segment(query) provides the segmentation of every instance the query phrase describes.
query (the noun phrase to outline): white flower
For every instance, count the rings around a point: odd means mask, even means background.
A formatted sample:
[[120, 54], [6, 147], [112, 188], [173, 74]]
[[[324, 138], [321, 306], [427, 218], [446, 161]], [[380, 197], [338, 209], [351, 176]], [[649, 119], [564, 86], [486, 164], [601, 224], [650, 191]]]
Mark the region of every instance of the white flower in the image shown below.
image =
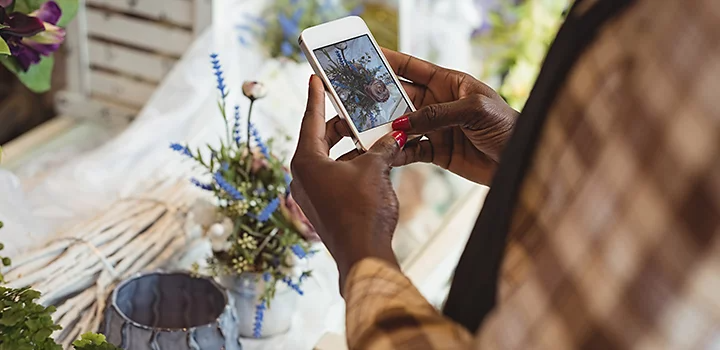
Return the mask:
[[267, 89], [264, 84], [256, 81], [247, 81], [242, 84], [242, 90], [243, 94], [251, 100], [261, 99], [267, 95]]
[[229, 237], [233, 230], [232, 222], [229, 219], [225, 218], [222, 223], [216, 223], [210, 226], [208, 233], [212, 248], [212, 250], [217, 252], [229, 250], [232, 245], [228, 240]]

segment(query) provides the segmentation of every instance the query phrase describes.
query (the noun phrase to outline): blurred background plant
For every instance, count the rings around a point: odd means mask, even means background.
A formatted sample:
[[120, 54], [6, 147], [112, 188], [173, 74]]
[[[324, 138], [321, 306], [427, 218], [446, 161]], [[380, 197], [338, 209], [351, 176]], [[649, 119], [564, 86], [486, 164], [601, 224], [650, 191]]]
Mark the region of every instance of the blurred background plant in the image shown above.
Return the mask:
[[482, 57], [480, 79], [491, 80], [499, 80], [495, 87], [511, 106], [519, 110], [524, 106], [536, 79], [545, 56], [563, 21], [567, 10], [573, 1], [569, 0], [527, 0], [519, 2], [505, 1], [479, 0], [477, 4], [485, 10], [485, 16], [483, 26], [477, 30], [472, 40]]
[[240, 44], [247, 46], [252, 40], [259, 40], [272, 58], [284, 58], [299, 62], [306, 60], [298, 44], [299, 35], [303, 29], [346, 16], [361, 16], [366, 22], [381, 46], [397, 49], [397, 12], [396, 7], [387, 5], [382, 2], [365, 2], [357, 0], [340, 1], [336, 0], [275, 0], [263, 13], [261, 17], [246, 16], [236, 27]]

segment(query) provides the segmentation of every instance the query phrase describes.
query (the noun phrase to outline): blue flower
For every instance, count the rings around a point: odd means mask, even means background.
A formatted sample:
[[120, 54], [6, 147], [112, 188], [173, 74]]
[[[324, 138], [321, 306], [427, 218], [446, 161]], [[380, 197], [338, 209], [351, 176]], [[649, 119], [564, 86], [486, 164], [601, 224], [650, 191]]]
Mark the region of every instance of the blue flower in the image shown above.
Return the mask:
[[225, 78], [224, 80], [223, 72], [221, 68], [220, 62], [217, 58], [218, 54], [214, 53], [210, 55], [213, 66], [214, 73], [216, 76], [217, 84], [217, 88], [223, 98], [227, 97], [226, 85], [224, 84]]
[[282, 281], [286, 283], [289, 287], [296, 291], [298, 294], [302, 296], [304, 293], [300, 288], [300, 286], [299, 285], [294, 283], [289, 277], [284, 277]]
[[290, 247], [291, 251], [299, 258], [302, 259], [306, 257], [307, 257], [307, 253], [305, 251], [299, 244], [296, 244]]
[[288, 41], [284, 41], [281, 45], [281, 52], [285, 57], [289, 57], [293, 55], [294, 50], [291, 43]]
[[240, 113], [239, 108], [241, 108], [237, 105], [236, 104], [234, 109], [235, 113], [234, 116], [235, 122], [233, 131], [234, 135], [234, 139], [238, 147], [240, 144], [241, 138], [240, 133], [241, 135], [240, 128]]
[[190, 181], [192, 184], [204, 190], [211, 191], [214, 189], [212, 185], [203, 183], [198, 180], [194, 178], [191, 178]]
[[262, 276], [264, 281], [266, 282], [270, 282], [269, 281], [271, 277], [271, 274], [268, 272], [264, 272]]
[[261, 337], [262, 329], [262, 325], [264, 317], [264, 312], [266, 308], [265, 302], [264, 299], [261, 303], [256, 306], [255, 319], [253, 330], [253, 335], [256, 339]]
[[244, 196], [234, 187], [224, 179], [220, 171], [219, 171], [214, 174], [215, 181], [221, 189], [225, 192], [234, 200], [243, 200]]
[[286, 172], [285, 174], [284, 172], [284, 180], [287, 188], [289, 189], [292, 179], [290, 175]]
[[266, 222], [274, 212], [278, 209], [279, 203], [280, 203], [279, 198], [274, 198], [260, 213], [257, 217], [256, 219], [261, 222]]
[[270, 154], [268, 149], [264, 142], [263, 142], [261, 137], [256, 127], [252, 124], [250, 124], [251, 132], [251, 133], [257, 145], [260, 149], [262, 154], [268, 159], [271, 159]]
[[294, 23], [299, 24], [300, 21], [305, 11], [306, 10], [302, 7], [298, 7], [294, 13], [293, 12], [292, 20]]
[[278, 14], [278, 21], [282, 30], [284, 37], [288, 38], [293, 37], [299, 32], [299, 28], [297, 24], [283, 14]]
[[183, 154], [189, 157], [193, 157], [192, 153], [191, 152], [188, 147], [182, 145], [177, 143], [171, 143], [170, 146], [171, 149], [175, 151]]

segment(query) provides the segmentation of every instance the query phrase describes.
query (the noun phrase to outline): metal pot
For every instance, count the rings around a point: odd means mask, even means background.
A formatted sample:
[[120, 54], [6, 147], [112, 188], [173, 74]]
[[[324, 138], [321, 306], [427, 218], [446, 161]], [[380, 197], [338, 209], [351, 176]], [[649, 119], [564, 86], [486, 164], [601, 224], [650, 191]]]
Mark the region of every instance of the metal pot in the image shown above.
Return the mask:
[[242, 350], [238, 340], [236, 323], [229, 306], [226, 292], [211, 279], [194, 277], [185, 272], [151, 272], [128, 279], [119, 284], [112, 294], [109, 305], [106, 309], [100, 332], [105, 334], [109, 342], [126, 349], [139, 350], [206, 350], [214, 349]]
[[248, 338], [265, 338], [285, 333], [290, 329], [297, 302], [298, 293], [288, 287], [283, 283], [277, 283], [276, 292], [270, 303], [270, 305], [262, 310], [261, 322], [260, 327], [256, 328], [257, 307], [261, 304], [260, 300], [265, 289], [265, 282], [258, 273], [244, 273], [240, 275], [225, 275], [218, 278], [221, 285], [226, 288], [231, 296], [231, 304], [235, 310], [239, 335]]

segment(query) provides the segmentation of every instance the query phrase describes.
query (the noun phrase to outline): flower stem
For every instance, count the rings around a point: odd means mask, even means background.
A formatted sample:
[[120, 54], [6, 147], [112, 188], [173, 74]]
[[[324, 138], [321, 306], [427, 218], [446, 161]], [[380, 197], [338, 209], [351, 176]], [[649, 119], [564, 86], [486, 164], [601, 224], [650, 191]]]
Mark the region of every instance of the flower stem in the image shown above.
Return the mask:
[[247, 124], [247, 145], [248, 153], [251, 157], [252, 156], [250, 139], [251, 137], [251, 119], [254, 102], [256, 100], [252, 99], [251, 100], [248, 113]]

